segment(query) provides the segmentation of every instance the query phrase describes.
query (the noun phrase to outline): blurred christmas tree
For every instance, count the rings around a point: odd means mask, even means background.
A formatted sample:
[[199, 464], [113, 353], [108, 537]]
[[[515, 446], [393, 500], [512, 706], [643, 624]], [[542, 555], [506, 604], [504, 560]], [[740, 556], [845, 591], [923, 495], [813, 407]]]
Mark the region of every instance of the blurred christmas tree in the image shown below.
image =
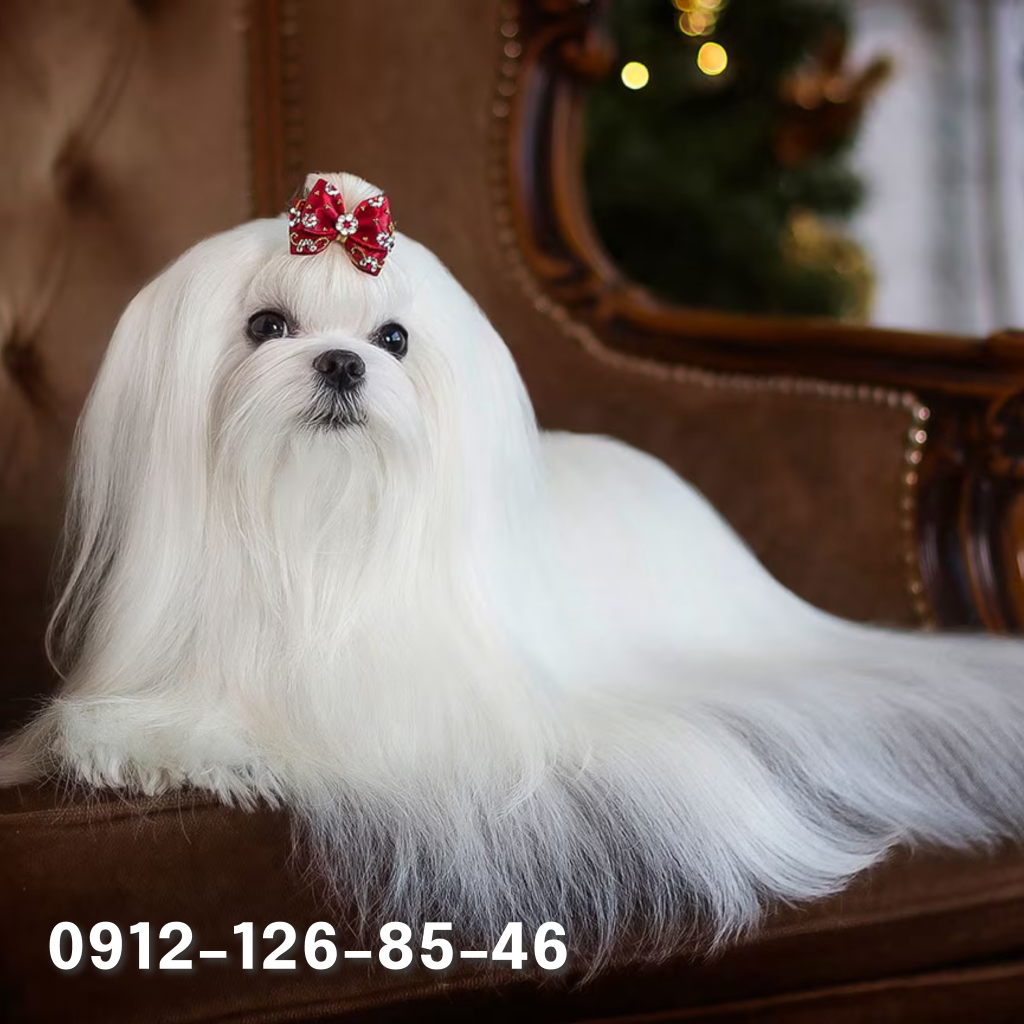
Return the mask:
[[586, 176], [593, 217], [599, 233], [612, 255], [630, 276], [665, 297], [686, 305], [747, 312], [864, 317], [872, 285], [871, 270], [860, 248], [840, 228], [862, 198], [862, 185], [847, 163], [866, 100], [888, 73], [888, 62], [879, 59], [856, 75], [844, 68], [849, 25], [844, 4], [822, 0], [615, 0], [609, 17], [622, 71], [594, 89], [588, 102]]

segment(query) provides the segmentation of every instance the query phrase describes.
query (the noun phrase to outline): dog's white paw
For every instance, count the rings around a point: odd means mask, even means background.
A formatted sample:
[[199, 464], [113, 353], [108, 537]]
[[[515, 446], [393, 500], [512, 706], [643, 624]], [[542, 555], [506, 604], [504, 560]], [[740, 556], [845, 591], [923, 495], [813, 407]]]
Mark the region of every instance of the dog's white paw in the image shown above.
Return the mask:
[[160, 697], [59, 698], [51, 707], [51, 750], [60, 767], [79, 780], [95, 787], [123, 789], [155, 796], [185, 786], [206, 790], [225, 802], [250, 807], [262, 798], [275, 803], [279, 794], [271, 776], [234, 726], [208, 711], [200, 717]]

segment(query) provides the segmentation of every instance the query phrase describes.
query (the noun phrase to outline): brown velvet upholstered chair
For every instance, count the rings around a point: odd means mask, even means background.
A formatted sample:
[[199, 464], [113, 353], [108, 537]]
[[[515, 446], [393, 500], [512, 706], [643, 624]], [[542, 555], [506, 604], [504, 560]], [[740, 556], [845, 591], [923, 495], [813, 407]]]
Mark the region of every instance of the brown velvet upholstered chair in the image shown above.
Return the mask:
[[[1018, 393], [1024, 379], [1024, 348], [1013, 334], [973, 341], [710, 315], [662, 307], [621, 278], [591, 235], [579, 182], [580, 105], [589, 81], [609, 70], [599, 4], [575, 0], [123, 0], [7, 0], [0, 4], [0, 684], [0, 727], [13, 727], [53, 685], [41, 648], [69, 434], [118, 314], [136, 288], [193, 241], [255, 215], [277, 214], [306, 169], [351, 169], [389, 190], [401, 228], [434, 248], [482, 305], [513, 349], [544, 425], [614, 434], [661, 457], [703, 489], [783, 583], [824, 608], [853, 618], [897, 624], [1018, 628], [1024, 606], [1019, 564], [1021, 437]], [[194, 795], [151, 801], [29, 788], [0, 791], [0, 1019], [25, 1022], [521, 1020], [570, 1021], [1012, 1021], [1024, 1014], [1024, 857], [1013, 849], [958, 856], [903, 852], [839, 899], [777, 913], [765, 931], [708, 960], [686, 953], [644, 970], [622, 963], [579, 987], [579, 965], [554, 979], [465, 961], [445, 974], [387, 971], [375, 961], [346, 961], [334, 972], [241, 970], [234, 924], [334, 922], [340, 948], [369, 948], [342, 906], [327, 903], [303, 872], [282, 813], [231, 811]], [[194, 931], [193, 970], [57, 971], [48, 958], [50, 929], [63, 921], [116, 924], [186, 922]], [[198, 948], [230, 950], [228, 961], [196, 959]]]

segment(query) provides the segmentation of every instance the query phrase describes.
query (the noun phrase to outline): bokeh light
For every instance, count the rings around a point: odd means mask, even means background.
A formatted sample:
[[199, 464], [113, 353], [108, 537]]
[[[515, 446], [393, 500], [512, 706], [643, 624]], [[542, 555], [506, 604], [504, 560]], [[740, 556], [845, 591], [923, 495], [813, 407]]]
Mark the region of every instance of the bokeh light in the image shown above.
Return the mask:
[[706, 75], [715, 76], [720, 74], [726, 69], [728, 62], [728, 55], [724, 47], [716, 42], [709, 41], [704, 43], [700, 48], [697, 55], [697, 63], [700, 70]]
[[641, 89], [648, 84], [650, 77], [648, 69], [643, 63], [636, 61], [630, 61], [623, 66], [621, 73], [621, 80], [626, 87], [635, 90]]
[[673, 5], [681, 12], [678, 16], [676, 22], [679, 31], [688, 36], [709, 36], [715, 31], [719, 17], [725, 5], [725, 0], [673, 0]]
[[678, 18], [678, 27], [681, 32], [689, 36], [697, 36], [707, 34], [715, 25], [713, 16], [699, 11], [689, 13], [681, 13]]

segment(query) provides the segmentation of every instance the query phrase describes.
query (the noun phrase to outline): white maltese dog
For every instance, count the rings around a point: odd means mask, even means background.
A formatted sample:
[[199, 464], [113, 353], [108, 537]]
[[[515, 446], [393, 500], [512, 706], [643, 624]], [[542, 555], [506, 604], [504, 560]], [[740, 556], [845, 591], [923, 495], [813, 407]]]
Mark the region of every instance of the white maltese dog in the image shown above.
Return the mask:
[[485, 316], [430, 251], [392, 229], [378, 191], [353, 175], [324, 175], [284, 220], [258, 220], [198, 244], [141, 291], [121, 318], [79, 425], [67, 530], [67, 582], [51, 626], [50, 644], [67, 680], [62, 692], [0, 753], [0, 783], [52, 774], [145, 793], [198, 786], [231, 803], [283, 802], [303, 824], [325, 879], [364, 909], [413, 922], [433, 916], [497, 936], [506, 921], [560, 921], [599, 954], [627, 933], [662, 949], [688, 929], [714, 942], [753, 922], [763, 901], [827, 895], [907, 838], [959, 845], [1016, 832], [1024, 817], [1024, 649], [994, 638], [919, 636], [849, 624], [810, 607], [776, 583], [702, 497], [656, 460], [611, 439], [539, 432], [511, 355]]

